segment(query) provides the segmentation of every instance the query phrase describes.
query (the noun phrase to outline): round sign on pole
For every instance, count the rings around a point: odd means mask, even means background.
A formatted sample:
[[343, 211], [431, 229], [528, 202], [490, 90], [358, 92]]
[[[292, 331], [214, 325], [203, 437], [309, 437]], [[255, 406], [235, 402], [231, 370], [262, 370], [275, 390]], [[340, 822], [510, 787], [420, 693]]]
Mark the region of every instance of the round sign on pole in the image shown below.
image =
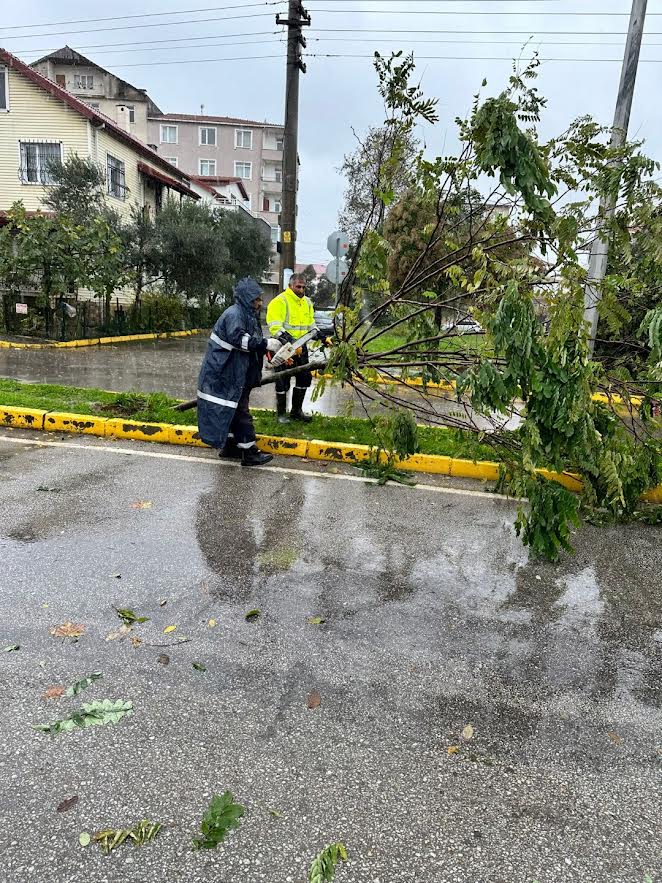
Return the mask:
[[328, 280], [337, 285], [344, 281], [348, 274], [349, 268], [345, 260], [341, 258], [337, 258], [329, 263], [325, 271], [325, 275]]
[[336, 258], [342, 258], [347, 254], [349, 247], [349, 237], [341, 231], [337, 230], [330, 235], [327, 241], [327, 250]]

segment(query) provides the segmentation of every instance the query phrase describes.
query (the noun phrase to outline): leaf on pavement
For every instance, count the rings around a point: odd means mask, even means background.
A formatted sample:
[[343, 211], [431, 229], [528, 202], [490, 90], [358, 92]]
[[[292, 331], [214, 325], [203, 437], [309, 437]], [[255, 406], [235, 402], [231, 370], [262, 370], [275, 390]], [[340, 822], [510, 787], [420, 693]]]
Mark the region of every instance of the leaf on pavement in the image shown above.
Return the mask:
[[307, 618], [307, 624], [318, 625], [323, 624], [326, 620], [320, 616], [312, 616]]
[[54, 627], [49, 630], [51, 635], [55, 637], [70, 638], [79, 638], [85, 631], [85, 625], [68, 621], [58, 626]]
[[88, 677], [82, 679], [74, 683], [74, 684], [67, 688], [64, 695], [68, 697], [72, 697], [77, 695], [87, 688], [93, 683], [103, 677], [103, 672], [96, 671], [91, 673]]
[[95, 833], [93, 838], [95, 842], [99, 843], [103, 853], [107, 855], [115, 848], [128, 840], [132, 842], [134, 846], [140, 846], [153, 840], [162, 828], [162, 823], [154, 823], [146, 819], [144, 819], [129, 829], [108, 829]]
[[17, 651], [20, 649], [20, 645], [16, 644], [14, 644], [8, 646], [4, 648], [4, 652], [12, 652]]
[[261, 610], [255, 608], [245, 613], [245, 620], [250, 622], [258, 619], [261, 615]]
[[84, 848], [88, 846], [91, 841], [91, 835], [87, 832], [81, 832], [79, 835], [79, 841], [80, 845]]
[[469, 723], [464, 727], [462, 731], [461, 736], [463, 740], [468, 741], [472, 739], [474, 735], [474, 730], [473, 725]]
[[452, 755], [456, 754], [460, 752], [460, 746], [454, 745], [447, 747], [447, 753], [448, 755]]
[[140, 624], [150, 621], [147, 617], [137, 615], [133, 610], [126, 608], [114, 608], [119, 618], [126, 624], [131, 625], [135, 623]]
[[82, 711], [73, 712], [66, 718], [46, 724], [33, 725], [33, 729], [52, 735], [56, 735], [63, 732], [70, 732], [78, 728], [84, 728], [112, 723], [116, 723], [125, 716], [131, 714], [133, 710], [132, 702], [121, 700], [113, 701], [109, 699], [105, 699], [89, 703], [82, 703]]
[[307, 707], [310, 709], [315, 709], [319, 707], [321, 703], [321, 694], [316, 690], [314, 690], [309, 693], [307, 700]]
[[135, 502], [130, 505], [132, 509], [140, 510], [151, 509], [153, 504], [149, 501], [140, 500]]
[[221, 795], [216, 795], [212, 800], [202, 819], [200, 827], [202, 837], [193, 840], [194, 849], [214, 849], [222, 842], [229, 831], [239, 827], [241, 818], [244, 814], [244, 806], [235, 803], [231, 791], [226, 791]]
[[309, 883], [326, 883], [333, 880], [335, 875], [335, 869], [340, 861], [347, 862], [347, 853], [345, 845], [341, 842], [337, 842], [328, 846], [318, 854], [311, 864], [308, 874], [308, 879]]
[[55, 699], [60, 698], [65, 692], [65, 688], [61, 686], [55, 686], [48, 688], [42, 695], [43, 700]]
[[74, 795], [70, 797], [65, 799], [58, 805], [56, 810], [58, 813], [62, 813], [66, 812], [75, 806], [79, 801], [78, 795]]
[[209, 619], [208, 622], [208, 627], [213, 628], [217, 625], [217, 623], [216, 619]]
[[613, 732], [608, 732], [608, 736], [612, 743], [616, 745], [621, 745], [623, 740], [622, 739], [617, 733]]
[[170, 657], [166, 654], [162, 653], [158, 656], [157, 661], [160, 663], [164, 665], [168, 665], [170, 661]]
[[169, 625], [164, 628], [163, 631], [164, 634], [169, 634], [173, 632], [177, 629], [177, 625]]
[[193, 662], [192, 667], [196, 670], [202, 672], [206, 672], [207, 669], [205, 665], [201, 663], [197, 662]]
[[133, 637], [132, 639], [131, 637], [131, 642], [134, 648], [140, 647], [143, 642], [141, 638], [137, 637]]
[[105, 639], [107, 642], [126, 637], [127, 634], [132, 631], [132, 626], [124, 624], [115, 631], [108, 634]]
[[278, 810], [273, 808], [269, 808], [269, 812], [274, 818], [278, 819], [283, 818], [283, 813]]

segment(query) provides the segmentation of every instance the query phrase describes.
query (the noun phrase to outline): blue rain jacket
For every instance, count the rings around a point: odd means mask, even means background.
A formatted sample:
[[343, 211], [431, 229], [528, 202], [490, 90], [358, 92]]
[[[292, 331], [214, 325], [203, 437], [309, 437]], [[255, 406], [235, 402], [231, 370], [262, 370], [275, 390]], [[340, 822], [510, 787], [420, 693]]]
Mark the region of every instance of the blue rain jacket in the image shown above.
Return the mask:
[[235, 289], [235, 303], [223, 312], [213, 328], [198, 380], [198, 424], [200, 437], [206, 444], [220, 449], [225, 443], [239, 400], [244, 389], [259, 385], [261, 377], [262, 359], [266, 351], [267, 343], [263, 336], [259, 320], [251, 304], [262, 292], [260, 287], [252, 278], [241, 279]]

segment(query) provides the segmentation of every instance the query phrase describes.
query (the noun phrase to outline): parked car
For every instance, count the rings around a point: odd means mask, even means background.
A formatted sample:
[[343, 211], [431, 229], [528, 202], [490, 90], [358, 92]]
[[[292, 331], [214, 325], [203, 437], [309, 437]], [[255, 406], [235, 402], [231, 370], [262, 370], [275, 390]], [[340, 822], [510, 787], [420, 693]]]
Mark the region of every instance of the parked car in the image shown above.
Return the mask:
[[458, 334], [471, 333], [481, 333], [483, 330], [479, 322], [470, 316], [459, 319], [455, 325]]
[[314, 319], [316, 326], [323, 330], [328, 330], [329, 334], [332, 334], [334, 329], [334, 310], [328, 309], [319, 309], [314, 311]]

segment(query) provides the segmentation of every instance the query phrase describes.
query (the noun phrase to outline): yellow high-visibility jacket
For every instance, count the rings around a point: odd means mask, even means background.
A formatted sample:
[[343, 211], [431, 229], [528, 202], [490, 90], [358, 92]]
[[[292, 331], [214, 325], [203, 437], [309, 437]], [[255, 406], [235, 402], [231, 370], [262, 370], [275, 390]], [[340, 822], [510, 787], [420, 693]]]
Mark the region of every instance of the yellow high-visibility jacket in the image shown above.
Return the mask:
[[271, 301], [267, 307], [266, 318], [270, 335], [275, 337], [282, 331], [288, 332], [294, 339], [298, 339], [311, 330], [314, 325], [314, 308], [311, 300], [307, 296], [299, 297], [288, 287]]

